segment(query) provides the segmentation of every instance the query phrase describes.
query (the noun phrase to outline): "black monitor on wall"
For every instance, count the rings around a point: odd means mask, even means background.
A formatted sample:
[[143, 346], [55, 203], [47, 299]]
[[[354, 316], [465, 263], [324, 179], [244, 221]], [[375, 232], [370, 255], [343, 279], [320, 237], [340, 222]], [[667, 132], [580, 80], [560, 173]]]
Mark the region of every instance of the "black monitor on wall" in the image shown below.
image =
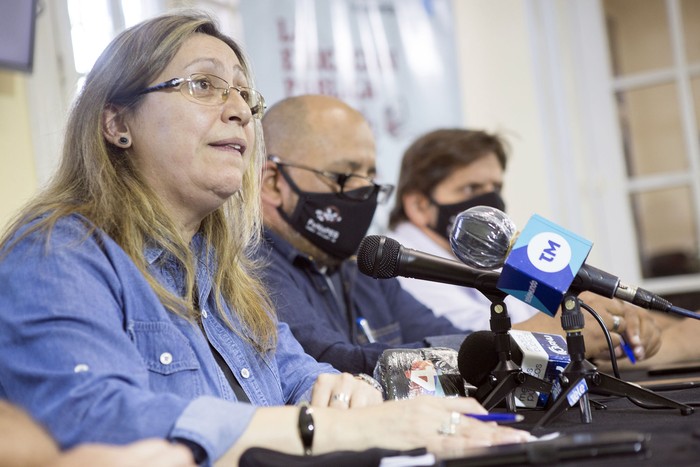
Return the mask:
[[33, 65], [35, 30], [37, 7], [37, 0], [0, 0], [0, 69], [4, 68], [26, 72], [31, 72]]

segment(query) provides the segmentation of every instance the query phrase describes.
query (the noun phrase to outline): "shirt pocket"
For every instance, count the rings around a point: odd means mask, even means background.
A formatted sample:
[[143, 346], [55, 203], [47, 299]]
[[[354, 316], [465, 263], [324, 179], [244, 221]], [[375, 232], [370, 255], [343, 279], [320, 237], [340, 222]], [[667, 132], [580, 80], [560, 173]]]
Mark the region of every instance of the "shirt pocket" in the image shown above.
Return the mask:
[[398, 322], [392, 322], [392, 323], [376, 328], [372, 328], [372, 332], [375, 339], [379, 342], [390, 345], [398, 345], [403, 343], [401, 332], [401, 328]]
[[137, 348], [148, 370], [151, 389], [157, 392], [175, 393], [187, 397], [195, 397], [202, 394], [203, 381], [199, 362], [189, 342], [176, 326], [168, 322], [152, 322], [134, 321], [131, 327], [131, 333]]

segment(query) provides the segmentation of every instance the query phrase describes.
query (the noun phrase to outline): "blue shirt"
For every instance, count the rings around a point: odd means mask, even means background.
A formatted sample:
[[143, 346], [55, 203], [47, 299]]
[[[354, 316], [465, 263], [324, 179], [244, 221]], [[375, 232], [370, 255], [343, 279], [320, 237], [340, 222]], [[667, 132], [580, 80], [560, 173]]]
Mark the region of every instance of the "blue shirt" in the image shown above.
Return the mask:
[[[445, 318], [440, 318], [401, 287], [396, 279], [375, 279], [360, 273], [355, 260], [346, 260], [337, 271], [330, 273], [321, 268], [310, 258], [268, 229], [260, 253], [266, 262], [263, 272], [263, 279], [273, 300], [279, 319], [288, 323], [294, 335], [308, 353], [319, 361], [329, 363], [339, 370], [354, 373], [362, 372], [372, 374], [376, 364], [383, 351], [389, 348], [418, 348], [430, 346], [446, 346], [458, 349], [467, 332], [456, 327]], [[357, 324], [357, 318], [364, 318], [375, 343], [369, 343], [367, 336]]]
[[[63, 449], [86, 441], [121, 444], [148, 437], [184, 440], [205, 450], [208, 464], [222, 455], [241, 435], [255, 411], [255, 406], [291, 404], [310, 399], [310, 392], [318, 374], [336, 371], [306, 355], [285, 324], [279, 323], [277, 350], [261, 355], [238, 333], [230, 330], [219, 317], [212, 288], [209, 262], [197, 235], [191, 244], [198, 259], [197, 282], [203, 327], [210, 342], [223, 357], [253, 404], [238, 402], [198, 325], [168, 312], [130, 258], [112, 239], [99, 230], [88, 236], [84, 218], [73, 216], [59, 220], [47, 243], [46, 234], [35, 232], [22, 239], [0, 263], [0, 396], [24, 408], [50, 431]], [[161, 248], [151, 247], [144, 252], [151, 271], [162, 285], [181, 296], [185, 284], [181, 268]], [[224, 310], [240, 333], [241, 326], [228, 306]]]

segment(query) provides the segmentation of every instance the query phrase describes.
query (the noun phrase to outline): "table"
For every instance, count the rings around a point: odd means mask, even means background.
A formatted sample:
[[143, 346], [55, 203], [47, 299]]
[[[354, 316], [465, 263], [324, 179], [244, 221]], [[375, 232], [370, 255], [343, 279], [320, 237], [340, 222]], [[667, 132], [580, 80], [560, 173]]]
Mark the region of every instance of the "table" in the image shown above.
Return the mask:
[[[580, 459], [556, 463], [556, 465], [612, 465], [616, 467], [645, 465], [666, 466], [700, 465], [700, 387], [696, 386], [688, 389], [655, 392], [677, 402], [698, 406], [693, 414], [685, 416], [677, 409], [652, 410], [639, 407], [627, 399], [615, 396], [605, 396], [590, 394], [591, 400], [603, 403], [606, 409], [595, 409], [595, 404], [591, 404], [592, 423], [582, 423], [578, 405], [572, 407], [539, 429], [535, 426], [547, 411], [521, 408], [518, 412], [526, 418], [515, 426], [530, 431], [535, 435], [540, 436], [554, 432], [565, 434], [580, 433], [593, 433], [623, 431], [635, 431], [649, 434], [647, 457], [643, 459], [633, 455]], [[655, 378], [644, 377], [641, 371], [636, 374], [623, 374], [621, 378], [626, 381], [652, 380]], [[700, 373], [696, 375], [700, 380]]]

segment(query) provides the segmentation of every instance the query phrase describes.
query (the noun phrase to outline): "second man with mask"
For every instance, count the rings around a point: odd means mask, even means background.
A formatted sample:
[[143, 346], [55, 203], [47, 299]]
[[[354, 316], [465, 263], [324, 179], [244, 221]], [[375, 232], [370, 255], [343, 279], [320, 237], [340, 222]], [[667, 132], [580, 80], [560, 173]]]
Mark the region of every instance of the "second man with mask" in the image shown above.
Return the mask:
[[[500, 136], [480, 130], [460, 128], [445, 128], [431, 131], [416, 139], [406, 150], [402, 161], [394, 207], [390, 216], [390, 236], [405, 246], [438, 256], [454, 259], [449, 240], [455, 216], [473, 206], [484, 205], [504, 210], [505, 205], [500, 193], [504, 182], [507, 159], [507, 144]], [[483, 312], [491, 303], [475, 289], [400, 277], [402, 286], [434, 311], [437, 315], [446, 317], [457, 326], [476, 330], [489, 329], [489, 313]], [[636, 358], [641, 359], [653, 355], [660, 346], [660, 332], [649, 312], [618, 300], [613, 300], [585, 291], [580, 296], [598, 312], [614, 333], [625, 331], [635, 348]], [[559, 318], [555, 319], [512, 297], [506, 297], [506, 303], [515, 329], [563, 334]], [[588, 357], [608, 358], [607, 343], [600, 328], [590, 314], [585, 313], [587, 324], [584, 329]], [[619, 343], [619, 335], [613, 335], [614, 344]]]
[[370, 226], [377, 204], [386, 200], [394, 187], [376, 183], [375, 144], [370, 126], [361, 114], [338, 99], [318, 94], [286, 98], [269, 109], [263, 120], [263, 125], [268, 161], [263, 177], [262, 201], [267, 240], [262, 254], [268, 262], [264, 278], [281, 320], [286, 321], [306, 351], [318, 360], [330, 363], [339, 370], [354, 373], [372, 373], [378, 359], [385, 349], [442, 346], [458, 348], [467, 332], [456, 327], [444, 318], [439, 318], [402, 288], [396, 279], [379, 281], [361, 274], [352, 256]]

